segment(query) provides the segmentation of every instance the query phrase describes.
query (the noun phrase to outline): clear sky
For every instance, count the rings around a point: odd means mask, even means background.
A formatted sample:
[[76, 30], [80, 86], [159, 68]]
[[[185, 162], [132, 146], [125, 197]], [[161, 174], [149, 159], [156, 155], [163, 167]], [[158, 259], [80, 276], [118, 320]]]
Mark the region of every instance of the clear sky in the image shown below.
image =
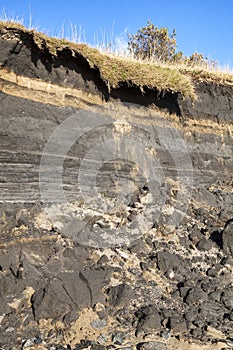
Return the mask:
[[121, 41], [127, 40], [127, 33], [134, 33], [140, 28], [145, 25], [148, 19], [159, 27], [166, 27], [171, 31], [176, 28], [178, 49], [186, 55], [190, 55], [195, 51], [202, 53], [206, 56], [216, 60], [222, 65], [226, 65], [233, 68], [233, 0], [112, 0], [58, 0], [54, 1], [24, 0], [0, 0], [0, 14], [3, 9], [8, 16], [15, 16], [24, 17], [26, 26], [29, 22], [29, 14], [31, 14], [33, 24], [40, 30], [52, 35], [59, 35], [63, 25], [69, 35], [70, 22], [71, 23], [81, 29], [82, 35], [85, 33], [85, 38], [87, 42], [94, 43], [102, 41], [111, 41], [112, 35], [111, 33]]

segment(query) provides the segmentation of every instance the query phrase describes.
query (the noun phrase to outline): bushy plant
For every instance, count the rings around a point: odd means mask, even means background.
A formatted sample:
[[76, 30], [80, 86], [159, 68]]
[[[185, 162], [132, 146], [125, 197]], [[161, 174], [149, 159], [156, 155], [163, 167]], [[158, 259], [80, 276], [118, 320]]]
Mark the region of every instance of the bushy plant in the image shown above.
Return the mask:
[[129, 34], [128, 37], [129, 38], [128, 45], [128, 49], [135, 59], [155, 59], [166, 62], [174, 60], [176, 53], [176, 33], [174, 29], [170, 35], [167, 28], [159, 28], [149, 21], [148, 20], [147, 25], [138, 30], [136, 34]]
[[206, 68], [216, 69], [218, 65], [217, 61], [212, 59], [208, 59], [207, 57], [204, 57], [204, 55], [197, 52], [194, 52], [191, 56], [186, 58], [186, 63], [190, 66], [192, 67], [199, 66]]
[[194, 52], [188, 59], [188, 63], [193, 66], [198, 65], [202, 65], [206, 63], [206, 58], [204, 58], [204, 55], [197, 52]]
[[214, 60], [211, 60], [207, 58], [202, 54], [195, 52], [188, 57], [184, 55], [181, 51], [176, 51], [177, 46], [176, 41], [176, 33], [174, 29], [170, 35], [167, 28], [159, 28], [149, 21], [148, 21], [146, 26], [139, 29], [136, 34], [128, 34], [128, 49], [134, 58], [143, 60], [148, 59], [162, 62], [167, 63], [178, 64], [182, 64], [191, 67], [200, 67], [207, 68], [216, 69], [218, 63]]

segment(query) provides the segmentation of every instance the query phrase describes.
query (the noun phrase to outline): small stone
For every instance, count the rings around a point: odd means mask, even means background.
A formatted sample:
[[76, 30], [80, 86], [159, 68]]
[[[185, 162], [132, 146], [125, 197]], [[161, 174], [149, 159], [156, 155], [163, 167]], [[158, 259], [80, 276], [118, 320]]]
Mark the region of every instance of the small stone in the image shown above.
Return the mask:
[[104, 319], [98, 319], [94, 320], [91, 324], [92, 327], [96, 329], [102, 329], [106, 327], [107, 323], [108, 322]]
[[162, 328], [161, 319], [161, 317], [158, 312], [154, 307], [145, 307], [138, 312], [136, 316], [140, 319], [139, 320], [137, 327], [136, 333], [137, 337], [143, 333], [151, 331], [156, 332], [160, 332]]
[[166, 329], [166, 330], [161, 332], [160, 335], [160, 336], [166, 340], [167, 340], [171, 337], [171, 333], [170, 329]]
[[36, 338], [33, 338], [26, 340], [23, 345], [22, 348], [23, 349], [29, 348], [30, 347], [34, 345], [35, 343]]
[[6, 330], [6, 332], [13, 332], [15, 329], [12, 327], [8, 327]]
[[196, 327], [198, 328], [192, 329], [191, 328], [190, 332], [192, 335], [193, 336], [199, 338], [201, 338], [203, 336], [203, 332], [201, 328], [200, 327]]
[[172, 270], [180, 264], [180, 260], [179, 260], [178, 256], [175, 255], [165, 251], [159, 251], [157, 254], [157, 264], [159, 269], [164, 273], [169, 270]]
[[224, 257], [221, 263], [223, 265], [227, 265], [232, 266], [233, 264], [233, 256], [226, 256], [228, 257]]
[[170, 278], [168, 279], [173, 279], [175, 275], [174, 271], [173, 270], [169, 270], [165, 273], [165, 277]]
[[206, 250], [210, 250], [214, 245], [214, 242], [211, 240], [204, 238], [203, 238], [198, 242], [197, 247], [198, 249], [202, 251]]
[[195, 228], [190, 232], [189, 237], [190, 241], [195, 245], [201, 240], [202, 236], [202, 235], [199, 229], [197, 228]]
[[98, 342], [101, 344], [103, 344], [107, 342], [108, 338], [109, 337], [105, 334], [100, 334], [100, 336], [98, 338]]
[[161, 342], [153, 341], [148, 341], [150, 342], [139, 343], [137, 346], [137, 350], [167, 350], [167, 348], [165, 344]]
[[233, 309], [233, 287], [228, 287], [228, 288], [224, 290], [221, 300], [225, 306], [227, 308], [231, 310]]
[[101, 265], [104, 264], [108, 263], [109, 259], [105, 254], [101, 256], [98, 261], [97, 264]]
[[93, 344], [92, 346], [91, 344], [91, 350], [106, 350], [106, 347], [102, 345], [97, 344]]
[[107, 316], [106, 309], [105, 311], [105, 306], [103, 304], [99, 303], [97, 303], [94, 308], [94, 310], [97, 314], [100, 320], [101, 319], [105, 319]]
[[91, 340], [85, 339], [81, 339], [80, 342], [80, 344], [79, 344], [82, 348], [87, 347], [91, 347], [89, 346], [94, 345], [94, 342]]
[[16, 214], [16, 218], [18, 226], [24, 225], [25, 226], [29, 226], [30, 222], [30, 215], [27, 209], [22, 209]]
[[41, 334], [37, 334], [35, 337], [34, 343], [37, 344], [41, 344], [43, 342], [42, 339]]
[[113, 334], [112, 337], [112, 341], [113, 343], [118, 345], [122, 345], [123, 341], [123, 334], [120, 332]]
[[214, 267], [212, 268], [210, 268], [208, 269], [206, 274], [208, 275], [206, 276], [212, 277], [216, 277], [218, 274], [218, 272], [216, 268]]
[[179, 334], [187, 331], [187, 325], [185, 319], [177, 316], [173, 316], [170, 318], [171, 328], [174, 334]]
[[118, 285], [110, 288], [109, 293], [109, 301], [111, 305], [115, 307], [118, 306], [124, 306], [129, 304], [133, 298], [134, 296], [134, 292], [131, 286], [127, 284], [123, 283], [123, 284]]
[[194, 288], [191, 288], [188, 292], [184, 300], [186, 304], [191, 305], [196, 305], [200, 304], [204, 301], [207, 300], [208, 295], [202, 289], [198, 287]]

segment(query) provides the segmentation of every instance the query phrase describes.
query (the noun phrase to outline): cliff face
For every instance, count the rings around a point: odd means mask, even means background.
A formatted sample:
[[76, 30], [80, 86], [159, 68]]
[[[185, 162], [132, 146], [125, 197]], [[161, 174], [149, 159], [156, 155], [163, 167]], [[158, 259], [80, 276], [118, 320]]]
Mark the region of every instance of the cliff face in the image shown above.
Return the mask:
[[145, 349], [221, 349], [232, 344], [233, 296], [232, 282], [233, 243], [232, 212], [233, 206], [232, 149], [233, 87], [206, 81], [193, 82], [197, 98], [194, 102], [179, 91], [165, 90], [145, 86], [141, 87], [126, 81], [119, 82], [117, 87], [110, 86], [101, 76], [99, 66], [92, 67], [84, 56], [68, 47], [51, 53], [45, 43], [38, 45], [33, 34], [24, 30], [3, 27], [1, 31], [0, 46], [0, 113], [1, 123], [0, 156], [1, 162], [0, 183], [1, 189], [0, 282], [0, 343], [3, 349], [33, 348], [59, 349], [108, 349], [112, 348]]

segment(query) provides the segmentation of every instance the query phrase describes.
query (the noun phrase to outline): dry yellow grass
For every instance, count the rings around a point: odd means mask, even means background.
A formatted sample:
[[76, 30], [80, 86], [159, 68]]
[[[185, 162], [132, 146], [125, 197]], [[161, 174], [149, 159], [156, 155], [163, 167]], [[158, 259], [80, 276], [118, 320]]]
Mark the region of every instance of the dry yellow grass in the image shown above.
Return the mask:
[[9, 20], [10, 21], [0, 21], [0, 28], [12, 28], [25, 30], [26, 29], [24, 25], [18, 22], [13, 22]]
[[187, 67], [189, 66], [178, 68], [181, 73], [189, 75], [191, 78], [200, 81], [211, 81], [220, 84], [228, 84], [233, 85], [233, 73], [229, 71], [225, 71], [220, 68], [218, 68], [214, 70], [203, 67]]

